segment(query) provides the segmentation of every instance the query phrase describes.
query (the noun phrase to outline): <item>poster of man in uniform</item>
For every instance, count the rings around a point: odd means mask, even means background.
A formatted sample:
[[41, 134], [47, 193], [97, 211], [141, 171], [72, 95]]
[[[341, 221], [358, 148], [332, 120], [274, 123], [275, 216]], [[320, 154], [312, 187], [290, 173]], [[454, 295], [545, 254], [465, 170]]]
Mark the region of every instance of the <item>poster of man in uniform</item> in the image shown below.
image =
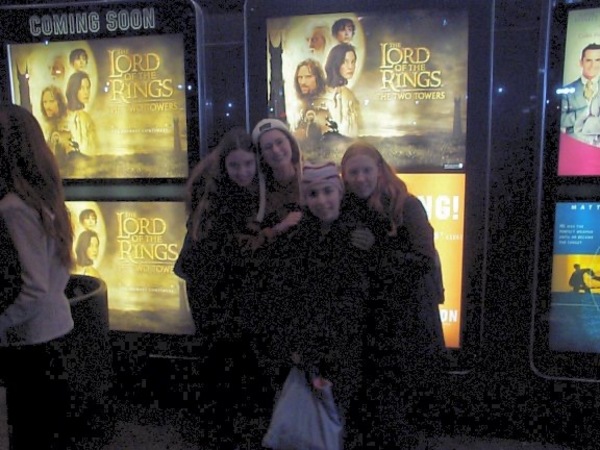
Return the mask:
[[600, 91], [599, 87], [600, 71], [600, 8], [569, 11], [567, 26], [562, 85], [558, 92], [561, 100], [560, 113], [560, 136], [559, 145], [558, 176], [595, 176], [600, 175], [600, 113]]

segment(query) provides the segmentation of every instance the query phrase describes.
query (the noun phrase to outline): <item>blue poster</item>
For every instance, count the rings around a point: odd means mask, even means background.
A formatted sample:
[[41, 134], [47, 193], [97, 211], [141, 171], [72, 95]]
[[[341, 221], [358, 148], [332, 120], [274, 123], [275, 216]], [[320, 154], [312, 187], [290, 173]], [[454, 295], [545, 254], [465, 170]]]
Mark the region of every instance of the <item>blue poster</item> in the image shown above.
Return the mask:
[[556, 205], [554, 233], [550, 320], [549, 338], [551, 349], [559, 351], [592, 352], [600, 352], [600, 202], [561, 202]]

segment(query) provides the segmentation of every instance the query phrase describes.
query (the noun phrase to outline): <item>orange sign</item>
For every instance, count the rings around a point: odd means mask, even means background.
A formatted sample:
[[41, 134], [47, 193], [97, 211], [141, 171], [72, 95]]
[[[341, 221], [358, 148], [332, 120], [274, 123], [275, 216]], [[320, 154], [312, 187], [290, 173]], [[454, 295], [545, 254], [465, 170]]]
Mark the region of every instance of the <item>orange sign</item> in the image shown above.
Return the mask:
[[400, 176], [407, 184], [410, 191], [419, 198], [425, 207], [430, 221], [435, 231], [435, 244], [441, 258], [445, 293], [445, 303], [440, 308], [446, 345], [447, 347], [456, 348], [460, 347], [460, 333], [462, 316], [462, 269], [464, 238], [464, 210], [465, 174], [401, 174]]

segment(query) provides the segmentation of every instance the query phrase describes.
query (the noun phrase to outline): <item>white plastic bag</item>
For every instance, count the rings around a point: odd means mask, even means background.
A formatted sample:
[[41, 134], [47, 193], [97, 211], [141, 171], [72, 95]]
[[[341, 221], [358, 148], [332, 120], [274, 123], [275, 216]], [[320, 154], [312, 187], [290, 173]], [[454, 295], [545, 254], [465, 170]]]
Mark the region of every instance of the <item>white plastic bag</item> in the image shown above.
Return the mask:
[[294, 366], [290, 372], [285, 382], [280, 396], [275, 406], [269, 428], [262, 442], [263, 446], [277, 450], [342, 450], [342, 442], [343, 424], [334, 401], [330, 385], [317, 390], [310, 385], [304, 373]]

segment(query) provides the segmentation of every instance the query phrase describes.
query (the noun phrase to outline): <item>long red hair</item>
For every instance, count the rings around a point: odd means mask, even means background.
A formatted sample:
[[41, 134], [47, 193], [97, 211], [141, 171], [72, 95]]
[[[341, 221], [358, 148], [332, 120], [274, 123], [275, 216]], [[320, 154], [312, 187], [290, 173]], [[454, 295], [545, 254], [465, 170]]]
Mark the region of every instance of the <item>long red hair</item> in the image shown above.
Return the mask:
[[[399, 178], [394, 170], [385, 160], [377, 148], [369, 143], [364, 141], [356, 141], [349, 146], [343, 156], [341, 162], [342, 176], [345, 181], [346, 175], [347, 161], [351, 158], [358, 155], [363, 155], [372, 159], [377, 165], [379, 173], [375, 189], [367, 201], [368, 205], [373, 209], [381, 214], [389, 220], [390, 226], [389, 235], [396, 236], [398, 227], [402, 225], [403, 219], [403, 210], [405, 201], [410, 195], [406, 183]], [[347, 192], [350, 191], [346, 182], [345, 183]]]

